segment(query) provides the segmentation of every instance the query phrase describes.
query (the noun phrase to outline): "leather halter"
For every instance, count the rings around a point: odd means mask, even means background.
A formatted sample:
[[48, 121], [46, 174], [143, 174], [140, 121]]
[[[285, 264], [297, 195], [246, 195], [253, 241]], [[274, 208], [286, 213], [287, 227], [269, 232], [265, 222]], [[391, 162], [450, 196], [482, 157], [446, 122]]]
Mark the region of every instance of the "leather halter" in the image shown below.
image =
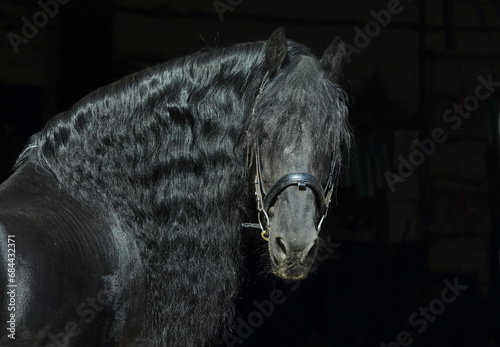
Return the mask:
[[[261, 235], [264, 240], [269, 241], [270, 225], [269, 210], [273, 205], [279, 195], [286, 189], [292, 186], [297, 186], [299, 190], [303, 191], [308, 188], [312, 190], [317, 198], [320, 205], [321, 217], [317, 225], [316, 232], [320, 232], [322, 224], [328, 213], [330, 203], [334, 188], [334, 181], [333, 177], [335, 167], [333, 157], [331, 163], [331, 167], [327, 184], [324, 189], [318, 179], [307, 173], [291, 173], [282, 177], [271, 187], [267, 193], [262, 183], [262, 175], [260, 163], [260, 152], [257, 138], [255, 141], [253, 157], [255, 160], [255, 176], [254, 180], [255, 196], [258, 213], [258, 223], [243, 223], [243, 227], [261, 229]], [[258, 99], [263, 89], [267, 82], [267, 73], [262, 82], [252, 110], [252, 123], [255, 118], [255, 107]], [[265, 218], [263, 225], [262, 216], [263, 214]]]

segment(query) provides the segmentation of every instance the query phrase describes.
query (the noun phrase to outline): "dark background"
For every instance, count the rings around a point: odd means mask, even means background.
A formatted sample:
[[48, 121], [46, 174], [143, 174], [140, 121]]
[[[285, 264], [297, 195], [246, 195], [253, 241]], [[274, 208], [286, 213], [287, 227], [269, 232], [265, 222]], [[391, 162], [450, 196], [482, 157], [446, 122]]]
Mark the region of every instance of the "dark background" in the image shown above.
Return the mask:
[[[238, 305], [241, 319], [236, 322], [234, 346], [385, 346], [495, 346], [499, 344], [499, 186], [499, 89], [483, 100], [456, 130], [443, 120], [444, 112], [474, 97], [479, 76], [500, 82], [500, 0], [402, 0], [397, 8], [401, 11], [386, 17], [389, 1], [295, 1], [206, 0], [190, 1], [73, 0], [57, 8], [40, 5], [51, 1], [2, 0], [0, 6], [0, 179], [7, 178], [17, 155], [30, 135], [39, 130], [50, 117], [68, 107], [92, 90], [142, 68], [205, 48], [264, 39], [278, 26], [285, 26], [287, 37], [310, 46], [319, 56], [336, 34], [358, 51], [351, 51], [342, 82], [351, 99], [350, 118], [356, 138], [350, 169], [339, 191], [338, 201], [322, 232], [333, 244], [324, 246], [317, 270], [302, 283], [286, 283], [262, 274], [260, 256], [262, 244], [257, 237], [249, 237], [246, 248], [248, 273]], [[448, 137], [417, 165], [414, 172], [391, 190], [386, 180], [387, 171], [397, 174], [401, 156], [407, 160], [418, 149], [413, 141], [430, 139], [434, 128], [442, 128]], [[441, 294], [447, 286], [445, 280], [467, 286], [452, 303], [442, 304]], [[434, 311], [425, 329], [410, 322], [409, 317], [422, 308], [429, 308]], [[24, 19], [41, 25], [27, 33], [26, 41], [14, 47], [9, 38], [23, 34]], [[263, 313], [256, 307], [273, 298], [273, 293], [281, 293], [280, 300]], [[403, 330], [409, 333], [403, 344], [392, 344]], [[362, 41], [359, 33], [368, 31], [371, 37]], [[386, 21], [377, 25], [376, 16]]]

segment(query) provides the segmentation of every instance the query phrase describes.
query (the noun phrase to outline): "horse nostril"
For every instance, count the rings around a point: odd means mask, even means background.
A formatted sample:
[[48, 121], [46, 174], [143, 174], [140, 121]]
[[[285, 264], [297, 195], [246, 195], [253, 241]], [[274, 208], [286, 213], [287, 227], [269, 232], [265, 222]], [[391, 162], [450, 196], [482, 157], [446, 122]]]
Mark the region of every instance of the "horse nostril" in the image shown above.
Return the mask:
[[281, 237], [276, 237], [275, 240], [275, 248], [274, 257], [277, 262], [282, 262], [285, 260], [287, 252], [287, 247], [284, 241]]
[[309, 249], [304, 259], [306, 261], [314, 261], [315, 258], [317, 253], [318, 245], [318, 238], [317, 238]]
[[282, 238], [277, 238], [277, 242], [280, 248], [284, 255], [285, 253], [285, 256], [287, 251], [286, 246]]

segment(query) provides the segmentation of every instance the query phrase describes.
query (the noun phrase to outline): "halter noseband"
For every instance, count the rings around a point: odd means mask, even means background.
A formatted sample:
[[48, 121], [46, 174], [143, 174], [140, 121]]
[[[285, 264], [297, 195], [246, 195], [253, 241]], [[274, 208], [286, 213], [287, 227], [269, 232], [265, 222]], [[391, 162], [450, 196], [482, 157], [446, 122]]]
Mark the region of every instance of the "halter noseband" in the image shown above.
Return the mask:
[[[257, 138], [255, 141], [253, 157], [255, 160], [255, 176], [254, 180], [255, 196], [258, 213], [258, 223], [243, 223], [243, 227], [261, 229], [261, 235], [264, 240], [269, 241], [270, 223], [270, 219], [268, 213], [276, 199], [284, 190], [292, 186], [296, 186], [302, 191], [308, 188], [312, 190], [320, 203], [321, 217], [317, 225], [317, 233], [320, 232], [322, 224], [328, 213], [330, 203], [334, 188], [334, 181], [333, 177], [335, 167], [333, 157], [332, 160], [328, 181], [324, 189], [318, 179], [307, 173], [291, 173], [282, 177], [271, 187], [267, 193], [262, 183], [262, 175], [260, 163], [260, 152]], [[252, 123], [255, 118], [255, 108], [258, 99], [267, 82], [268, 75], [266, 74], [261, 84], [252, 109]], [[264, 224], [260, 215], [264, 215], [265, 219]]]

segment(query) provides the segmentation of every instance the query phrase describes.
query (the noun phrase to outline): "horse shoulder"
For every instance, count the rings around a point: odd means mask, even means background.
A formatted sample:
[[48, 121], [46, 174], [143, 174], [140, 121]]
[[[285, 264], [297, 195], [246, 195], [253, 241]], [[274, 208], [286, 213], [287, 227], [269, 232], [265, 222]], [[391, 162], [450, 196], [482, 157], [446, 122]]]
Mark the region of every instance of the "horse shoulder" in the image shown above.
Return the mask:
[[[50, 175], [37, 172], [35, 167], [28, 164], [21, 168], [0, 186], [0, 236], [2, 240], [0, 250], [1, 278], [8, 281], [3, 288], [10, 284], [11, 294], [0, 293], [2, 321], [15, 318], [15, 344], [28, 343], [32, 346], [51, 344], [58, 345], [97, 345], [114, 342], [123, 333], [126, 313], [134, 310], [123, 297], [129, 282], [124, 279], [121, 259], [130, 255], [123, 255], [124, 250], [117, 248], [115, 238], [116, 228], [105, 214], [79, 203], [58, 189], [56, 180]], [[10, 338], [2, 334], [0, 344], [4, 345]], [[127, 274], [128, 279], [133, 278], [132, 274]]]

